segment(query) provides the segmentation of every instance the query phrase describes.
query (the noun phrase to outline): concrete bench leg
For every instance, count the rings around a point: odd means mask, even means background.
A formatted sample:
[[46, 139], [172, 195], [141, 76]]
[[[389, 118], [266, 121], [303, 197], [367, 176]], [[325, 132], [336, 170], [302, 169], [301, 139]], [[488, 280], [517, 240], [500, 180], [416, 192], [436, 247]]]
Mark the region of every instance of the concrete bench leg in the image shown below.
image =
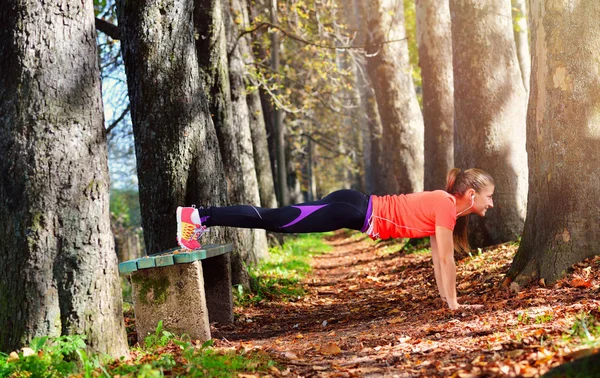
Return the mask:
[[139, 340], [143, 340], [146, 335], [155, 332], [158, 322], [162, 319], [164, 328], [176, 334], [188, 334], [192, 340], [208, 341], [211, 337], [204, 287], [203, 270], [200, 261], [190, 263], [139, 270], [132, 273], [131, 279], [132, 283], [136, 326]]
[[204, 284], [206, 292], [206, 300], [210, 322], [229, 323], [233, 322], [232, 286], [231, 269], [231, 258], [230, 254], [226, 254], [207, 259], [202, 261], [204, 276]]

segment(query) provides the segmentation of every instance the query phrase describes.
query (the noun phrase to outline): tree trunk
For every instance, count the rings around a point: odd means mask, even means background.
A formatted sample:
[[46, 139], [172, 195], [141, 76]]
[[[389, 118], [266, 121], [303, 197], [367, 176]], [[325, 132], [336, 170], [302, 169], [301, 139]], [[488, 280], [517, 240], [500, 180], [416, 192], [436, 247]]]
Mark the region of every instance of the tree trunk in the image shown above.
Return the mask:
[[[364, 9], [368, 33], [366, 41], [369, 46], [367, 50], [367, 71], [373, 85], [383, 129], [382, 140], [386, 156], [379, 162], [383, 164], [382, 177], [377, 177], [374, 192], [378, 194], [391, 193], [408, 193], [423, 190], [423, 120], [411, 77], [404, 21], [403, 1], [387, 0], [368, 1]], [[389, 40], [396, 41], [391, 43], [384, 43]]]
[[[194, 204], [213, 205], [226, 205], [227, 194], [218, 142], [212, 121], [208, 116], [209, 112], [205, 91], [201, 83], [194, 41], [193, 14], [193, 0], [179, 0], [161, 3], [119, 0], [117, 4], [123, 55], [126, 71], [131, 105], [138, 171], [142, 222], [147, 253], [160, 252], [176, 245], [176, 229], [175, 214], [177, 206]], [[227, 240], [221, 230], [215, 229], [209, 234], [212, 240]]]
[[[253, 90], [247, 93], [246, 98], [248, 109], [255, 167], [261, 206], [271, 208], [277, 207], [277, 200], [276, 196], [268, 144], [265, 117], [259, 91]], [[241, 38], [239, 46], [241, 56], [245, 66], [244, 71], [244, 76], [247, 72], [247, 67], [254, 64], [254, 56], [251, 48], [252, 40], [249, 34]], [[245, 0], [234, 1], [233, 8], [243, 19], [242, 30], [250, 27], [249, 14], [250, 8]], [[241, 32], [240, 28], [234, 28], [237, 33]], [[243, 82], [247, 83], [247, 79]]]
[[[379, 161], [382, 157], [382, 143], [381, 139], [382, 127], [372, 86], [369, 81], [366, 71], [366, 63], [362, 55], [355, 54], [351, 49], [350, 53], [353, 58], [353, 71], [356, 79], [355, 86], [356, 95], [359, 100], [359, 105], [355, 113], [355, 119], [359, 124], [362, 135], [362, 146], [364, 171], [365, 193], [370, 194], [374, 193], [377, 186], [374, 182], [378, 181], [382, 174], [381, 170], [383, 166]], [[364, 22], [362, 18], [364, 8], [362, 8], [361, 0], [352, 0], [352, 13], [347, 15], [347, 23], [353, 26], [351, 30], [356, 33], [355, 43], [359, 45], [365, 45], [365, 34], [357, 31], [362, 30], [362, 26]]]
[[[239, 203], [261, 205], [260, 197], [254, 160], [254, 154], [250, 124], [250, 112], [247, 101], [245, 77], [247, 70], [244, 56], [250, 56], [251, 52], [245, 38], [238, 38], [239, 34], [238, 25], [248, 19], [245, 0], [228, 0], [226, 10], [227, 18], [225, 24], [225, 28], [227, 36], [227, 48], [229, 60], [229, 77], [231, 92], [231, 101], [233, 112], [232, 123], [235, 139], [230, 142], [238, 144], [240, 174], [238, 178], [242, 190], [239, 197], [235, 199]], [[244, 263], [255, 263], [268, 255], [268, 247], [266, 235], [266, 231], [257, 229], [249, 230], [239, 229], [250, 233], [248, 257]]]
[[[276, 183], [279, 202], [282, 207], [290, 204], [290, 196], [288, 192], [288, 185], [286, 155], [285, 130], [283, 119], [283, 114], [281, 109], [275, 105], [272, 109], [273, 123], [275, 142], [276, 164], [277, 178]], [[271, 30], [271, 67], [272, 71], [275, 75], [279, 75], [279, 66], [280, 58], [279, 53], [280, 47], [279, 32], [276, 30]], [[272, 24], [278, 24], [278, 0], [270, 0], [270, 20]], [[274, 88], [273, 95], [276, 96], [279, 94], [279, 90]], [[277, 84], [280, 81], [276, 79]]]
[[8, 352], [29, 343], [34, 337], [49, 335], [85, 334], [92, 350], [115, 357], [127, 354], [127, 344], [122, 311], [122, 297], [109, 215], [109, 178], [93, 8], [91, 2], [64, 3], [50, 2], [42, 3], [10, 0], [0, 6], [0, 98], [0, 229], [0, 350]]
[[526, 96], [519, 70], [513, 33], [510, 0], [491, 0], [483, 2], [476, 0], [450, 0], [452, 21], [455, 109], [455, 164], [462, 168], [477, 167], [488, 171], [494, 178], [496, 185], [494, 196], [495, 208], [491, 210], [485, 218], [473, 218], [471, 243], [475, 246], [483, 246], [516, 239], [522, 232], [525, 214], [527, 185], [527, 174], [525, 142]]
[[[249, 116], [244, 93], [240, 94], [241, 66], [238, 53], [228, 59], [228, 44], [226, 31], [232, 29], [229, 13], [229, 1], [225, 5], [222, 0], [196, 0], [195, 5], [195, 21], [196, 33], [205, 37], [196, 39], [196, 48], [202, 81], [205, 86], [210, 103], [210, 108], [218, 139], [228, 186], [228, 204], [259, 204], [257, 183], [253, 160], [253, 151], [251, 143], [249, 125]], [[227, 240], [233, 243], [235, 252], [232, 258], [232, 279], [234, 284], [241, 284], [249, 288], [249, 277], [245, 267], [247, 263], [254, 263], [267, 252], [266, 235], [264, 231], [244, 229], [226, 229]]]
[[[277, 199], [275, 194], [275, 190], [267, 137], [265, 119], [259, 91], [255, 90], [247, 94], [247, 101], [250, 118], [250, 126], [254, 155], [254, 160], [259, 189], [260, 203], [262, 207], [272, 208], [277, 207]], [[248, 57], [252, 57], [252, 51], [248, 51]]]
[[423, 85], [423, 113], [425, 142], [424, 149], [425, 153], [424, 162], [424, 190], [445, 189], [445, 181], [447, 172], [454, 167], [454, 97], [452, 58], [451, 20], [448, 0], [417, 0], [416, 4], [417, 26], [417, 33], [419, 49], [419, 62]]
[[[271, 207], [276, 207], [278, 199], [278, 189], [277, 178], [278, 174], [277, 167], [276, 136], [274, 121], [274, 109], [270, 95], [261, 85], [256, 92], [258, 94], [255, 96], [260, 103], [266, 136], [266, 145], [255, 146], [255, 150], [260, 147], [261, 154], [268, 154], [269, 163], [271, 171], [271, 180], [273, 184], [275, 199], [273, 204], [271, 200], [262, 206]], [[252, 55], [260, 61], [264, 61], [268, 59], [266, 50], [258, 43], [250, 44]], [[256, 18], [261, 12], [262, 7], [252, 1], [246, 3], [248, 8], [248, 17]], [[255, 32], [256, 40], [260, 39], [263, 32], [261, 29]], [[262, 175], [266, 175], [266, 172], [260, 171], [264, 173], [257, 173], [259, 180], [259, 185], [262, 185]], [[249, 101], [249, 108], [253, 108], [252, 104], [254, 100]], [[261, 191], [261, 203], [263, 200], [263, 196]], [[253, 130], [253, 141], [255, 131]], [[251, 114], [259, 114], [252, 112]]]
[[527, 13], [526, 0], [512, 0], [512, 4], [514, 24], [513, 26], [518, 58], [522, 79], [526, 92], [529, 93], [531, 65], [531, 59], [529, 46], [528, 33]]
[[598, 61], [600, 57], [600, 40], [596, 37], [600, 30], [600, 3], [590, 0], [582, 1], [575, 5], [564, 2], [554, 2], [551, 7], [538, 0], [532, 2], [530, 10], [532, 31], [533, 61], [533, 72], [531, 94], [527, 118], [527, 146], [529, 169], [529, 191], [527, 217], [522, 241], [508, 275], [521, 283], [541, 277], [548, 283], [556, 282], [572, 264], [598, 254], [600, 230], [597, 225], [600, 214], [600, 207], [596, 201], [600, 196], [600, 176], [597, 171], [600, 164], [600, 118], [597, 113], [600, 100], [600, 80], [598, 76]]

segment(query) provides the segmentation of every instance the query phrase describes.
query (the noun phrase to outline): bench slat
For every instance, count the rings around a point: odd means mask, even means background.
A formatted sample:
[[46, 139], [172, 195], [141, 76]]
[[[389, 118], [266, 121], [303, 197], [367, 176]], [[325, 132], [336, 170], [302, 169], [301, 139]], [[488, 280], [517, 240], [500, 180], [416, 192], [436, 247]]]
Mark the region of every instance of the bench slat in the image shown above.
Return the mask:
[[156, 267], [168, 266], [173, 265], [175, 264], [174, 259], [172, 254], [170, 255], [158, 256], [154, 257]]
[[227, 244], [211, 244], [205, 245], [202, 249], [193, 251], [186, 251], [178, 247], [167, 250], [156, 254], [128, 261], [123, 262], [119, 264], [119, 273], [124, 274], [131, 273], [139, 270], [185, 263], [190, 263], [198, 260], [202, 260], [232, 252], [234, 246], [231, 243]]
[[122, 274], [130, 273], [138, 270], [137, 265], [137, 258], [136, 260], [132, 260], [124, 262], [119, 264], [119, 273]]
[[152, 268], [156, 266], [155, 263], [155, 259], [152, 257], [143, 257], [139, 259], [138, 258], [137, 263], [138, 269], [143, 269]]
[[174, 257], [175, 263], [179, 264], [182, 263], [190, 263], [197, 260], [201, 260], [206, 258], [206, 250], [197, 250], [199, 251], [194, 251], [186, 253], [175, 254]]

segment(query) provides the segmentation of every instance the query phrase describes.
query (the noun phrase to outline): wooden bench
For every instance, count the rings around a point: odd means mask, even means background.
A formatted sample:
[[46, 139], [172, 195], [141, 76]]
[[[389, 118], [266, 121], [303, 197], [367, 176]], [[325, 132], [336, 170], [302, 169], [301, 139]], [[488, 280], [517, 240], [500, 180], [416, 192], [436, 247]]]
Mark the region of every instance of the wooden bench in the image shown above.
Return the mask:
[[178, 248], [141, 258], [119, 263], [119, 274], [129, 274], [132, 287], [136, 327], [139, 339], [142, 340], [147, 335], [155, 332], [158, 322], [162, 319], [164, 328], [178, 334], [187, 334], [194, 340], [206, 341], [211, 338], [209, 322], [233, 322], [232, 286], [231, 277], [231, 259], [229, 254], [232, 250], [232, 244], [213, 244], [204, 246], [200, 250], [188, 251]]

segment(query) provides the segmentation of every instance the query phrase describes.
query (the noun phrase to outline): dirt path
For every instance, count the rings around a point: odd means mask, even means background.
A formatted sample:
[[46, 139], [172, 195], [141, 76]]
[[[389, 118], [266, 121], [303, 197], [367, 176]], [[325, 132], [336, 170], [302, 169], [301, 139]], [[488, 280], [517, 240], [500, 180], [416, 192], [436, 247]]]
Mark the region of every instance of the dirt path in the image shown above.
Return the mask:
[[[306, 282], [308, 294], [298, 301], [285, 303], [272, 302], [241, 310], [234, 325], [217, 325], [212, 332], [218, 346], [231, 346], [262, 349], [286, 367], [281, 373], [285, 376], [353, 377], [490, 376], [538, 376], [552, 366], [569, 359], [570, 349], [551, 350], [543, 341], [559, 336], [564, 332], [567, 315], [599, 307], [598, 286], [581, 288], [567, 286], [550, 296], [549, 289], [534, 287], [516, 295], [498, 288], [515, 250], [514, 246], [501, 246], [491, 255], [483, 255], [458, 266], [458, 287], [462, 302], [486, 304], [482, 313], [453, 313], [443, 307], [436, 290], [430, 255], [426, 253], [407, 254], [395, 248], [391, 252], [366, 240], [339, 234], [328, 242], [335, 248], [332, 252], [314, 258], [314, 271]], [[528, 319], [550, 319], [542, 323], [523, 321], [524, 309]], [[592, 272], [598, 280], [598, 270]]]

